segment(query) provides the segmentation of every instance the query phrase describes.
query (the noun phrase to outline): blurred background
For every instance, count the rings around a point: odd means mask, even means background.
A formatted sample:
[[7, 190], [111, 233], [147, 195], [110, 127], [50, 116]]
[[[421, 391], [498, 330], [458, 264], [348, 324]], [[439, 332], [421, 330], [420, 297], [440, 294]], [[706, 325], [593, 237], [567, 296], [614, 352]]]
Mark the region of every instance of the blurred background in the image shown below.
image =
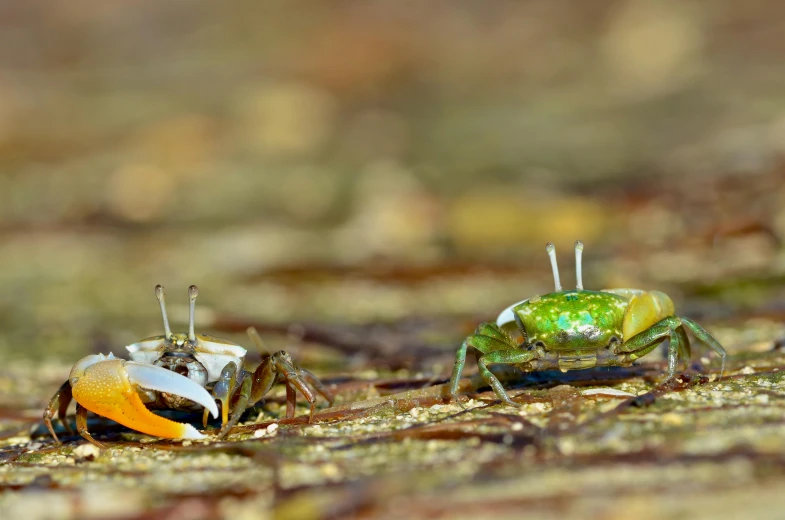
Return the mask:
[[[186, 0], [0, 0], [0, 509], [24, 518], [393, 518], [480, 517], [567, 519], [780, 518], [785, 479], [785, 414], [782, 375], [785, 371], [785, 3], [772, 0], [415, 1]], [[123, 346], [164, 331], [152, 288], [159, 283], [168, 288], [169, 317], [178, 331], [187, 328], [187, 286], [200, 286], [196, 329], [250, 345], [243, 330], [257, 325], [269, 351], [286, 348], [298, 364], [313, 369], [337, 395], [336, 406], [312, 426], [282, 419], [285, 398], [280, 387], [266, 397], [259, 424], [241, 425], [227, 443], [157, 442], [97, 419], [90, 430], [113, 446], [99, 455], [75, 435], [57, 447], [41, 425], [41, 412], [76, 360], [92, 352], [125, 354]], [[536, 374], [510, 383], [524, 411], [494, 405], [495, 395], [478, 387], [469, 413], [441, 397], [459, 344], [469, 332], [510, 304], [554, 288], [544, 243], [556, 243], [564, 287], [574, 287], [573, 243], [583, 240], [585, 288], [636, 287], [669, 292], [681, 313], [703, 324], [730, 351], [725, 380], [708, 382], [702, 375], [719, 372], [718, 359], [696, 344], [691, 372], [649, 408], [632, 407], [634, 397], [652, 389], [667, 366], [656, 353], [629, 370]], [[464, 375], [477, 373], [472, 359]]]
[[162, 331], [152, 287], [167, 285], [172, 317], [184, 327], [189, 283], [201, 286], [197, 328], [232, 333], [226, 319], [251, 319], [266, 323], [367, 324], [452, 315], [464, 320], [443, 343], [449, 348], [477, 323], [513, 302], [553, 287], [544, 242], [557, 243], [565, 286], [573, 284], [572, 242], [584, 240], [586, 287], [631, 286], [667, 290], [690, 315], [707, 321], [781, 315], [785, 266], [781, 242], [785, 232], [785, 76], [782, 66], [785, 7], [778, 2], [695, 2], [647, 0], [449, 2], [153, 1], [44, 0], [0, 3], [0, 350], [5, 360], [54, 360], [59, 374], [84, 352], [122, 350], [122, 345]]

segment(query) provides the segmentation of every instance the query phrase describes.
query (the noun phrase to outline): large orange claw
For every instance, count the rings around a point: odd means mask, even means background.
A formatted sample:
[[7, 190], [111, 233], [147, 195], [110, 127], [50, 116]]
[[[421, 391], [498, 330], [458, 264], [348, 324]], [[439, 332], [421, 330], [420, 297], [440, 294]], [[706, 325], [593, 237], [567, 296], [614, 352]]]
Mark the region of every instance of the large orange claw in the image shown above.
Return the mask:
[[146, 408], [138, 393], [139, 388], [179, 395], [204, 406], [217, 418], [218, 412], [215, 401], [203, 387], [184, 376], [157, 366], [135, 362], [100, 354], [89, 356], [79, 361], [73, 368], [69, 377], [74, 399], [85, 408], [100, 416], [106, 417], [140, 432], [155, 436], [167, 438], [200, 439], [206, 438], [191, 425], [180, 423], [155, 415]]

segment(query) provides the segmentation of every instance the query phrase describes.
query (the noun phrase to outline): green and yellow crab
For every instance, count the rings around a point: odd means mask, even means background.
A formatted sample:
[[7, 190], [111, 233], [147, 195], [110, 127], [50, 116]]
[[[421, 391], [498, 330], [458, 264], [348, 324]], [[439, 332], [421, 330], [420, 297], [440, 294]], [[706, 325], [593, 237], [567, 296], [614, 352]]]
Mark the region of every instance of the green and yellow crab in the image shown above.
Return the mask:
[[[487, 322], [480, 324], [473, 334], [469, 335], [458, 350], [450, 382], [450, 396], [456, 397], [468, 347], [476, 349], [479, 372], [501, 400], [509, 405], [518, 406], [507, 394], [498, 379], [487, 367], [493, 364], [515, 365], [524, 372], [558, 369], [564, 372], [601, 366], [630, 366], [634, 361], [651, 352], [662, 342], [669, 340], [667, 380], [674, 377], [680, 361], [689, 362], [691, 351], [685, 328], [722, 358], [721, 378], [727, 352], [705, 329], [689, 318], [677, 316], [671, 298], [662, 292], [633, 289], [611, 289], [592, 291], [583, 289], [581, 263], [583, 244], [578, 240], [575, 245], [577, 286], [575, 290], [563, 290], [560, 281], [554, 245], [548, 242], [546, 249], [551, 261], [555, 285], [554, 292], [515, 303], [501, 312], [495, 323]], [[511, 333], [517, 327], [523, 341], [516, 340]]]

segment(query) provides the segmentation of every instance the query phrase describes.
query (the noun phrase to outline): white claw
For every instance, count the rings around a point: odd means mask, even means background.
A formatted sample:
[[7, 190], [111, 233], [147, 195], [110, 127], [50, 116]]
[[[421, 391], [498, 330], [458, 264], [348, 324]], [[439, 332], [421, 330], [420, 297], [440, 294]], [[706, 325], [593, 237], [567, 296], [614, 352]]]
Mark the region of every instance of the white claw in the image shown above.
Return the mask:
[[[158, 366], [131, 361], [127, 361], [124, 366], [131, 382], [147, 389], [174, 394], [183, 397], [200, 404], [210, 411], [214, 418], [218, 418], [218, 409], [215, 401], [205, 389], [197, 383], [182, 375]], [[195, 429], [191, 434], [201, 435]], [[203, 438], [201, 437], [188, 437], [192, 438]]]
[[523, 300], [512, 305], [503, 310], [498, 316], [496, 322], [497, 326], [502, 326], [508, 323], [515, 322], [515, 313], [513, 312], [513, 308], [527, 301], [528, 300]]
[[197, 430], [192, 425], [188, 424], [183, 424], [184, 435], [180, 438], [184, 439], [195, 440], [200, 440], [205, 439], [208, 437]]

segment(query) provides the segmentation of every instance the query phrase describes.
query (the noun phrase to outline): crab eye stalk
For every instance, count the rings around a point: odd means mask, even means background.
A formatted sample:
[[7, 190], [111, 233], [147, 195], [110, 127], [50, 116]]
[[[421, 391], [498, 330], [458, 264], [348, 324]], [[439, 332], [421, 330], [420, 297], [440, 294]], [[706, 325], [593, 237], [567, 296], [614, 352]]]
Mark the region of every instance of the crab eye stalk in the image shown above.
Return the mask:
[[189, 300], [190, 300], [189, 309], [189, 328], [188, 337], [190, 342], [193, 343], [196, 341], [195, 330], [195, 302], [198, 295], [198, 289], [196, 285], [191, 285], [188, 290]]
[[554, 243], [550, 242], [546, 244], [546, 250], [549, 256], [553, 272], [555, 291], [558, 292], [562, 290], [556, 256]]
[[249, 326], [246, 331], [250, 339], [254, 344], [260, 352], [265, 352], [265, 348], [264, 343], [258, 332], [256, 328], [252, 326]]
[[169, 322], [165, 305], [165, 293], [163, 285], [158, 284], [155, 288], [155, 294], [160, 306], [164, 324], [165, 334], [166, 338], [169, 339], [172, 337], [172, 333]]
[[576, 288], [579, 290], [583, 290], [582, 273], [582, 253], [584, 247], [582, 242], [579, 239], [575, 244], [576, 270]]

